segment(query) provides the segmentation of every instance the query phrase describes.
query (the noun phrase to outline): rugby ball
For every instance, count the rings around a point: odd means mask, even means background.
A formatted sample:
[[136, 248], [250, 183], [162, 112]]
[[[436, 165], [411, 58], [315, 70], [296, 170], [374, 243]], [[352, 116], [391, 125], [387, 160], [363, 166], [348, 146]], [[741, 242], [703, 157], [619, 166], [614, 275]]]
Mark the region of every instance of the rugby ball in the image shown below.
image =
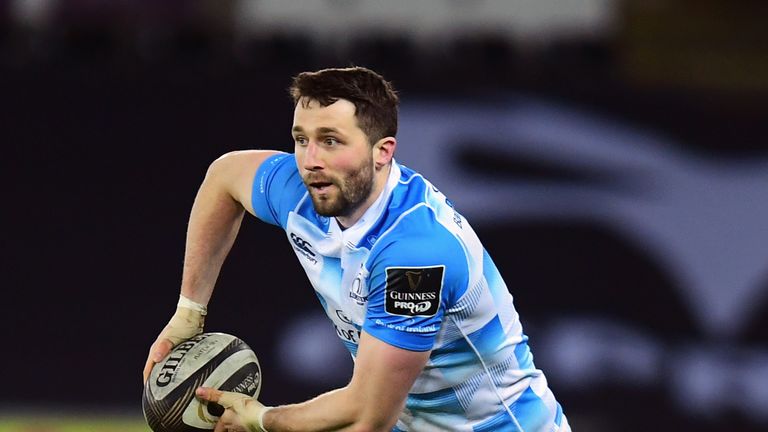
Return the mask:
[[213, 430], [216, 423], [225, 410], [216, 403], [205, 403], [195, 397], [195, 389], [202, 386], [246, 394], [258, 398], [261, 386], [261, 372], [258, 360], [253, 351], [240, 339], [232, 335], [221, 333], [202, 333], [176, 346], [168, 356], [154, 366], [145, 384], [142, 401], [143, 412], [147, 423], [154, 432], [188, 432]]

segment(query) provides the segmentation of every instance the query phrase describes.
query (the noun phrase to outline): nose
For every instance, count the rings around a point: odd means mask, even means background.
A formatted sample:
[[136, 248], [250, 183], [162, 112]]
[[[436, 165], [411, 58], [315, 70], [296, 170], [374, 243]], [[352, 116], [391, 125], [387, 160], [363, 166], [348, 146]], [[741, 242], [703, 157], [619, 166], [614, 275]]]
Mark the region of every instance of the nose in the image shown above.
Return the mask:
[[303, 168], [309, 171], [314, 171], [319, 170], [323, 168], [323, 164], [322, 159], [320, 154], [320, 150], [317, 145], [311, 140], [304, 149], [303, 162]]

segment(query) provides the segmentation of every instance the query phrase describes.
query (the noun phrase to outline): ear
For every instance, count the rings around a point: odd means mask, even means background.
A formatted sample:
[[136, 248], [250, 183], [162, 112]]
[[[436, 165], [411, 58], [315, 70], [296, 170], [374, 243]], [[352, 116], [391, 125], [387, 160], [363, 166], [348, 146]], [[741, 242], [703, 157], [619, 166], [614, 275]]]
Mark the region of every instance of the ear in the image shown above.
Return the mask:
[[389, 164], [393, 158], [397, 143], [395, 137], [384, 137], [375, 143], [372, 150], [373, 152], [373, 158], [376, 170], [379, 170]]

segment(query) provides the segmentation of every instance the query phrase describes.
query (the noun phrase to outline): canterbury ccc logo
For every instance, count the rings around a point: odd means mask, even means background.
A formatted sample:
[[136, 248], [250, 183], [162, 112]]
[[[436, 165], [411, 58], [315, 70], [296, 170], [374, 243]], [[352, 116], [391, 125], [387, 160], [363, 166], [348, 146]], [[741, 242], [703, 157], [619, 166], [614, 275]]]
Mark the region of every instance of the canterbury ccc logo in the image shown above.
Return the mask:
[[312, 246], [310, 243], [298, 236], [293, 233], [290, 233], [290, 237], [296, 247], [300, 249], [313, 257], [316, 255], [312, 250]]

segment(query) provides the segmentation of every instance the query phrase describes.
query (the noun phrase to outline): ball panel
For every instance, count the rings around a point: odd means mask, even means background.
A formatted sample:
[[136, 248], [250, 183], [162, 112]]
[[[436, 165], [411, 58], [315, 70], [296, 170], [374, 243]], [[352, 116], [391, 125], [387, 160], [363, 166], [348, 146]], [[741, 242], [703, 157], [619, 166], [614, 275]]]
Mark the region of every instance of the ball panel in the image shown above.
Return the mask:
[[168, 401], [156, 401], [152, 394], [150, 385], [145, 385], [142, 401], [142, 408], [144, 415], [146, 421], [152, 430], [156, 432], [160, 432], [162, 427], [161, 420], [162, 413], [167, 411]]
[[259, 363], [252, 352], [249, 353], [254, 361], [245, 363], [232, 373], [233, 374], [217, 387], [222, 390], [246, 394], [255, 398], [258, 398], [261, 388], [261, 372]]
[[155, 432], [206, 432], [213, 429], [213, 425], [208, 426], [201, 428], [185, 424], [183, 414], [191, 400], [197, 401], [194, 397], [194, 391], [202, 382], [203, 377], [199, 377], [198, 381], [190, 383], [182, 394], [175, 394], [160, 400], [153, 401], [150, 396], [143, 399], [143, 407], [146, 420], [151, 429]]
[[260, 389], [261, 377], [261, 373], [258, 360], [252, 350], [241, 350], [224, 359], [208, 377], [203, 384], [203, 386], [217, 388], [226, 391], [233, 391], [246, 394], [257, 397]]
[[[223, 360], [205, 380], [202, 386], [215, 388], [225, 391], [233, 391], [254, 396], [260, 389], [260, 370], [257, 358], [251, 350], [245, 349], [235, 353]], [[183, 423], [193, 426], [203, 428], [209, 424], [214, 425], [223, 410], [215, 404], [207, 405], [193, 398], [183, 415]]]

